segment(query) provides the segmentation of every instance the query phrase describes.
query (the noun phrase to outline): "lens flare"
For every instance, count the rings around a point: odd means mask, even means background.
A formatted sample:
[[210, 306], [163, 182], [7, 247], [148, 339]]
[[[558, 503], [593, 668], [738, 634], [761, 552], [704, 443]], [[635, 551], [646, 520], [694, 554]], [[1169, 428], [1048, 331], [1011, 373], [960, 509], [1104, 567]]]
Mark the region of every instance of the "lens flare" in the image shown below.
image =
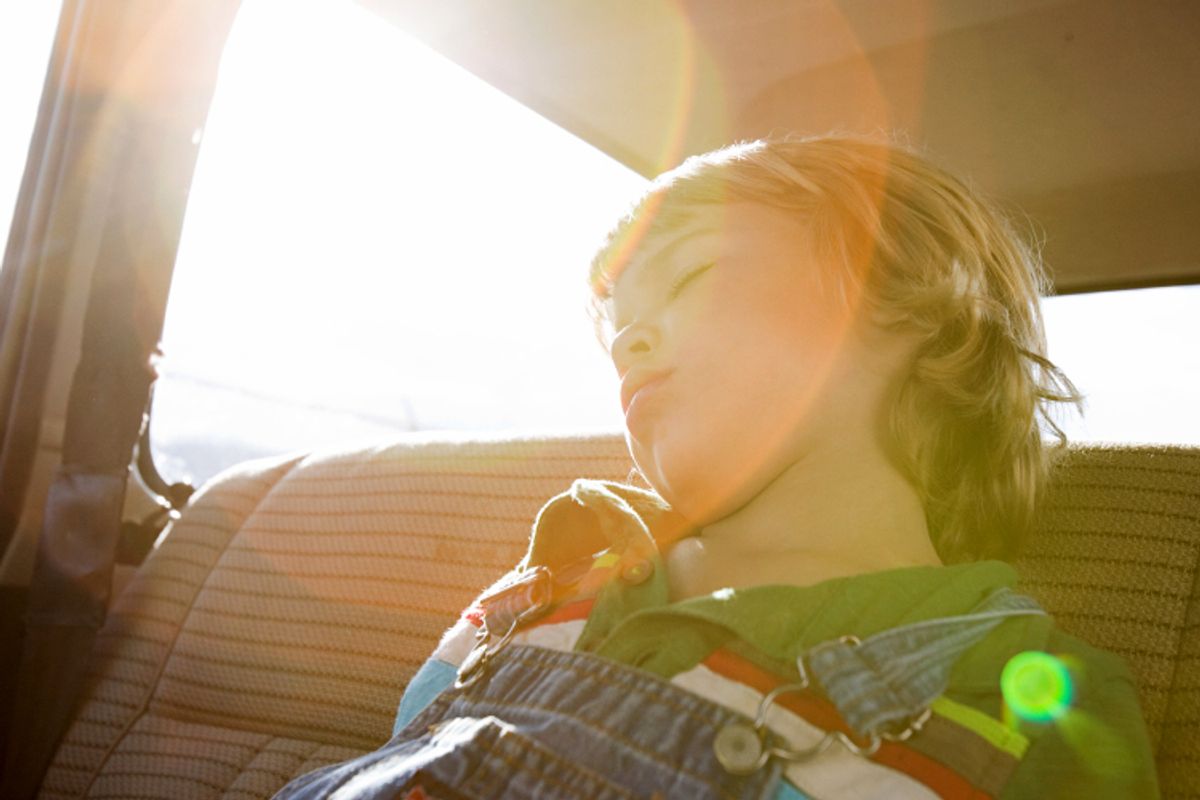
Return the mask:
[[1045, 722], [1059, 718], [1069, 709], [1074, 693], [1073, 682], [1069, 671], [1062, 661], [1048, 653], [1037, 651], [1025, 651], [1014, 656], [1006, 665], [1001, 676], [1001, 688], [1007, 707], [1021, 719], [1036, 722]]

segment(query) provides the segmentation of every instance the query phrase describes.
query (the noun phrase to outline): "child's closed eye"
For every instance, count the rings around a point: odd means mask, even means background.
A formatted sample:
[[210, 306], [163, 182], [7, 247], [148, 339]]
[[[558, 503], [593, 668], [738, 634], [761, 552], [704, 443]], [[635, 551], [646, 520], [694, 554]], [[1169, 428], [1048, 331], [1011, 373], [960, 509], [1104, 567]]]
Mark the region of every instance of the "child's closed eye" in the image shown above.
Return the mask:
[[673, 282], [667, 295], [673, 299], [679, 295], [685, 287], [698, 277], [713, 267], [716, 263], [708, 263], [683, 274]]

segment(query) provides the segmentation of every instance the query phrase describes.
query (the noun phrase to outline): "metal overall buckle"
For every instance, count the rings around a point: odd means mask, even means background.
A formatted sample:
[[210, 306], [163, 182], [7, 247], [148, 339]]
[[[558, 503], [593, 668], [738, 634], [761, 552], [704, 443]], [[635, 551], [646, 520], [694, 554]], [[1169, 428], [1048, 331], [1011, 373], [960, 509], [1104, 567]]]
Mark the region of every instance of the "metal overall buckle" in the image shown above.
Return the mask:
[[[476, 634], [476, 644], [459, 667], [454, 686], [459, 689], [467, 687], [479, 680], [485, 673], [488, 662], [511, 642], [520, 627], [543, 613], [549, 608], [553, 596], [552, 577], [549, 569], [543, 566], [537, 566], [523, 572], [518, 578], [481, 597], [479, 603], [483, 609], [482, 622]], [[493, 632], [489, 623], [489, 616], [498, 616], [495, 612], [501, 610], [510, 618], [501, 637], [493, 644]]]
[[[767, 711], [781, 694], [809, 690], [810, 680], [805, 663], [805, 653], [797, 658], [799, 681], [777, 687], [764, 696], [758, 707], [753, 723], [737, 720], [727, 723], [718, 731], [713, 744], [715, 756], [725, 771], [735, 775], [749, 775], [761, 768], [774, 756], [788, 762], [805, 762], [821, 754], [835, 742], [839, 742], [851, 752], [868, 759], [877, 752], [884, 741], [905, 741], [921, 729], [930, 717], [931, 711], [927, 708], [896, 730], [881, 732], [870, 731], [862, 741], [843, 731], [829, 731], [813, 746], [800, 750], [772, 743], [774, 738], [766, 725]], [[861, 643], [857, 637], [849, 635], [836, 641], [855, 647]]]

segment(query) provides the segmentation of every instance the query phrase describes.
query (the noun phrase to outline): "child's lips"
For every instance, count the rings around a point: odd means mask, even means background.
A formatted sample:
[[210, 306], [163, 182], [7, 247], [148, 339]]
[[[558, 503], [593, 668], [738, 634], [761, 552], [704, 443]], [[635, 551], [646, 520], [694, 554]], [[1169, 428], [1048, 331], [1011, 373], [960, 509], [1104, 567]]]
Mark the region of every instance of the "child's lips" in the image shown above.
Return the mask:
[[636, 398], [658, 387], [670, 375], [671, 369], [657, 372], [645, 373], [629, 376], [623, 384], [621, 395], [623, 410], [628, 418], [631, 407]]

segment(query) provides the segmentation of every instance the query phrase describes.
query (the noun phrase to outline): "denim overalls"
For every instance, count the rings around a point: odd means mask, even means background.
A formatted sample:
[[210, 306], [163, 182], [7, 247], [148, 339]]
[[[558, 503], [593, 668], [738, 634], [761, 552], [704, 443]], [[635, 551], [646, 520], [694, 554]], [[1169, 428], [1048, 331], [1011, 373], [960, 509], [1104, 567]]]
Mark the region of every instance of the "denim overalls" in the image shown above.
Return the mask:
[[1030, 599], [1001, 589], [970, 614], [912, 624], [885, 631], [861, 641], [847, 638], [818, 645], [797, 661], [802, 681], [782, 688], [793, 691], [808, 690], [811, 675], [860, 737], [832, 733], [808, 751], [794, 751], [762, 724], [773, 694], [766, 697], [757, 718], [753, 720], [651, 674], [594, 655], [522, 645], [503, 646], [490, 652], [480, 674], [441, 694], [380, 750], [351, 761], [319, 770], [288, 784], [278, 798], [562, 798], [772, 798], [786, 762], [816, 757], [830, 746], [845, 746], [865, 757], [872, 754], [882, 738], [904, 739], [919, 729], [930, 703], [942, 692], [955, 657], [1008, 617], [1042, 613]]
[[644, 672], [596, 656], [514, 645], [495, 655], [484, 678], [442, 694], [384, 747], [358, 759], [311, 773], [290, 784], [281, 796], [291, 798], [432, 798], [549, 798], [603, 800], [633, 798], [771, 798], [782, 767], [778, 763], [744, 776], [732, 775], [718, 764], [712, 743], [719, 730], [743, 716]]
[[[501, 591], [482, 629], [478, 647], [463, 665], [458, 685], [440, 694], [381, 749], [351, 761], [317, 770], [291, 782], [277, 798], [407, 798], [773, 798], [787, 762], [817, 757], [829, 747], [843, 747], [868, 758], [884, 739], [904, 739], [921, 728], [931, 702], [945, 690], [951, 666], [958, 656], [1009, 617], [1043, 613], [1031, 599], [1000, 588], [966, 615], [924, 621], [883, 631], [861, 641], [847, 636], [809, 648], [795, 662], [800, 679], [765, 696], [756, 718], [748, 717], [645, 671], [585, 652], [566, 652], [508, 642], [527, 615], [525, 606], [540, 603], [537, 592]], [[833, 703], [856, 736], [830, 732], [817, 746], [798, 751], [765, 725], [766, 710], [779, 692], [818, 690]]]

